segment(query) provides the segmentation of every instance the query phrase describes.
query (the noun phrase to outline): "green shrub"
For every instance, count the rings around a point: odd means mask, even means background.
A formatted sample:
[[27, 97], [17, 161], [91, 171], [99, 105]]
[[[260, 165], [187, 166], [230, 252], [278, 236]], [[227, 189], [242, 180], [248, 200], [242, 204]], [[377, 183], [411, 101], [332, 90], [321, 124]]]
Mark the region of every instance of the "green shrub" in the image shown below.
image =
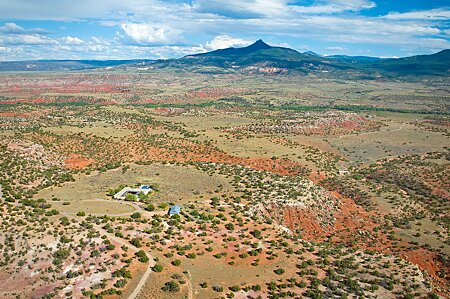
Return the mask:
[[163, 270], [163, 266], [161, 264], [157, 264], [151, 269], [155, 272], [162, 272]]
[[172, 280], [170, 281], [165, 283], [165, 285], [161, 288], [163, 291], [170, 292], [174, 293], [179, 291], [180, 289], [179, 285], [176, 281]]
[[177, 259], [174, 260], [170, 263], [175, 266], [180, 266], [181, 264], [181, 260]]
[[139, 261], [143, 263], [147, 263], [149, 260], [148, 256], [146, 254], [143, 250], [139, 250], [135, 255], [136, 255]]

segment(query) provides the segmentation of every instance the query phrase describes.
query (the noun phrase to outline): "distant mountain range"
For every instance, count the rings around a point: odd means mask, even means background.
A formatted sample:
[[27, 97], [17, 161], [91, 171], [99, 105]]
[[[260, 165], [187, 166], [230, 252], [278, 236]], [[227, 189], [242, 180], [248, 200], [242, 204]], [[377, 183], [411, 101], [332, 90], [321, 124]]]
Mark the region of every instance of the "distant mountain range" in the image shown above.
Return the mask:
[[337, 55], [329, 56], [322, 56], [313, 52], [306, 52], [302, 53], [289, 48], [271, 46], [260, 40], [247, 47], [222, 49], [204, 53], [189, 55], [178, 59], [156, 60], [139, 59], [135, 60], [48, 60], [0, 62], [0, 71], [84, 71], [93, 70], [100, 71], [105, 70], [124, 69], [140, 71], [145, 71], [151, 69], [174, 69], [197, 72], [208, 73], [240, 72], [249, 73], [278, 74], [309, 73], [338, 74], [373, 78], [379, 77], [428, 75], [433, 76], [450, 76], [450, 50], [446, 50], [430, 55], [423, 55], [393, 59], [383, 59], [374, 57]]
[[136, 59], [134, 60], [42, 60], [20, 61], [8, 61], [0, 62], [0, 72], [8, 72], [31, 71], [74, 71], [87, 70], [111, 68], [126, 65], [141, 65], [149, 62], [153, 62], [155, 60], [145, 59]]

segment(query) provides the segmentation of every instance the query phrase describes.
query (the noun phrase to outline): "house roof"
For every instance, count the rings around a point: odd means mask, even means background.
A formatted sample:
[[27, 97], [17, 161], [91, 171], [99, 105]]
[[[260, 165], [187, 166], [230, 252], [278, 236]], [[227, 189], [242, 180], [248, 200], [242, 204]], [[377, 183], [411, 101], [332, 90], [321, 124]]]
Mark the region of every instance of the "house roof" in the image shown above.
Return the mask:
[[139, 193], [147, 194], [152, 191], [152, 188], [150, 186], [146, 185], [142, 185], [141, 187], [137, 188], [125, 187], [114, 195], [115, 200], [116, 199], [120, 199], [125, 197], [127, 193], [132, 193], [136, 195], [141, 194]]
[[181, 208], [181, 207], [176, 205], [175, 206], [171, 206], [169, 210], [169, 213], [173, 214], [172, 213], [178, 214], [179, 212], [180, 214]]

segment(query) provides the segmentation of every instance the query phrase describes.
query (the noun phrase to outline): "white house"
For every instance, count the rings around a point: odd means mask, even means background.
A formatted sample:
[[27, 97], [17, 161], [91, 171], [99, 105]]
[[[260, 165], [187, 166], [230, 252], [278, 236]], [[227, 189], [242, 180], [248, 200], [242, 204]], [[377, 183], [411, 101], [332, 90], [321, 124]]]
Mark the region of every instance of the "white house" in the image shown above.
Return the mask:
[[115, 199], [126, 199], [127, 194], [132, 194], [136, 196], [137, 199], [141, 193], [143, 194], [147, 194], [154, 189], [147, 185], [142, 185], [138, 188], [125, 187], [120, 191], [116, 193], [113, 197]]

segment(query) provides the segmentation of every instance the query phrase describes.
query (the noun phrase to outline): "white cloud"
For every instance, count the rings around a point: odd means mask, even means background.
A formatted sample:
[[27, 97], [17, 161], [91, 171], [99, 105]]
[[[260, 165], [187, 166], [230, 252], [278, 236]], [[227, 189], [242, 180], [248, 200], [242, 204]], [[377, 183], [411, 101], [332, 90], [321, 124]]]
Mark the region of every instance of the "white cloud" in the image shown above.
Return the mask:
[[24, 28], [17, 25], [18, 24], [12, 23], [5, 23], [5, 25], [1, 27], [0, 28], [0, 32], [7, 34], [21, 34], [26, 32]]
[[104, 20], [106, 21], [100, 21], [100, 23], [102, 26], [109, 27], [114, 27], [120, 25], [120, 23], [116, 21], [108, 20]]
[[292, 8], [295, 12], [309, 14], [329, 14], [342, 12], [349, 11], [357, 11], [365, 9], [368, 9], [376, 7], [376, 4], [374, 2], [366, 0], [330, 0], [326, 1], [319, 1], [316, 5], [306, 6], [292, 6]]
[[341, 52], [347, 50], [345, 47], [337, 46], [333, 46], [325, 48], [325, 50], [330, 51], [337, 52]]
[[188, 10], [189, 6], [174, 1], [156, 0], [78, 0], [75, 2], [72, 0], [15, 0], [11, 1], [3, 0], [0, 3], [0, 20], [40, 20], [75, 21], [88, 19], [92, 20], [105, 21], [126, 22], [137, 21], [136, 17], [140, 17], [140, 21], [147, 20], [158, 20], [162, 21], [176, 15]]
[[251, 41], [239, 38], [234, 38], [227, 35], [220, 35], [215, 37], [212, 41], [206, 43], [205, 48], [213, 50], [218, 49], [222, 49], [226, 48], [233, 47], [245, 46], [251, 44]]
[[129, 3], [133, 0], [124, 1], [112, 0], [98, 0], [94, 2], [87, 0], [79, 0], [75, 3], [69, 0], [42, 0], [38, 1], [28, 0], [16, 0], [12, 1], [0, 1], [0, 19], [17, 19], [34, 20], [38, 19], [51, 20], [66, 20], [82, 18], [89, 18], [101, 16], [107, 16], [111, 9], [115, 9], [119, 10], [126, 7], [123, 3], [122, 6], [119, 2]]
[[197, 53], [207, 51], [203, 46], [162, 46], [158, 47], [150, 46], [138, 46], [118, 44], [112, 43], [107, 45], [102, 43], [97, 44], [90, 40], [86, 40], [84, 47], [80, 47], [75, 45], [57, 44], [51, 46], [45, 45], [14, 45], [10, 47], [6, 47], [0, 46], [0, 60], [15, 60], [56, 59], [145, 59], [163, 59], [177, 57], [182, 57], [189, 54]]
[[26, 34], [22, 34], [20, 35], [8, 35], [0, 36], [0, 44], [7, 45], [44, 45], [57, 44], [57, 41], [54, 40], [44, 36], [36, 34], [34, 35]]
[[234, 18], [239, 18], [270, 17], [279, 16], [288, 12], [288, 0], [248, 0], [244, 1], [240, 0], [229, 0], [225, 1], [221, 0], [197, 0], [193, 2], [192, 7], [195, 11], [202, 13], [216, 14], [217, 15]]
[[356, 11], [375, 7], [374, 2], [367, 0], [316, 0], [312, 6], [301, 6], [294, 4], [289, 0], [193, 0], [191, 5], [187, 0], [181, 3], [174, 1], [150, 0], [95, 0], [78, 0], [75, 5], [72, 0], [42, 0], [38, 1], [28, 0], [16, 0], [12, 1], [0, 1], [0, 19], [41, 20], [64, 20], [97, 19], [105, 25], [110, 26], [119, 20], [123, 22], [136, 21], [138, 17], [142, 20], [162, 21], [180, 16], [192, 15], [198, 13], [208, 15], [224, 16], [231, 18], [249, 18], [266, 17], [271, 18], [285, 16], [295, 12], [310, 13], [328, 13], [348, 11]]
[[109, 42], [100, 38], [96, 37], [97, 36], [92, 36], [91, 38], [91, 42], [89, 43], [94, 44], [105, 44], [105, 45], [109, 44]]
[[26, 29], [14, 23], [5, 23], [4, 26], [0, 26], [0, 33], [7, 34], [43, 34], [48, 33], [46, 30], [39, 28]]
[[383, 18], [395, 20], [431, 20], [446, 20], [450, 19], [450, 10], [448, 9], [431, 9], [433, 10], [418, 11], [408, 12], [404, 13], [392, 12], [385, 16]]
[[[439, 34], [440, 30], [437, 28], [419, 23], [413, 22], [391, 22], [377, 18], [371, 18], [355, 17], [351, 19], [333, 16], [313, 16], [301, 19], [297, 22], [309, 27], [309, 32], [317, 32], [321, 29], [323, 34], [328, 35], [334, 35], [337, 33], [347, 34], [351, 36], [360, 36], [363, 38], [377, 36], [386, 39], [386, 34], [393, 37], [397, 34], [414, 36]], [[395, 43], [395, 39], [390, 40]], [[322, 31], [326, 29], [326, 33]], [[315, 31], [313, 27], [317, 28]]]
[[[184, 4], [173, 0], [95, 0], [78, 0], [75, 6], [73, 0], [16, 0], [12, 1], [0, 0], [0, 20], [80, 20], [92, 27], [107, 26], [101, 30], [111, 33], [97, 39], [75, 33], [58, 31], [58, 38], [51, 39], [45, 30], [39, 28], [27, 29], [13, 23], [0, 24], [0, 45], [6, 47], [13, 44], [24, 57], [35, 57], [42, 51], [40, 55], [49, 58], [56, 57], [57, 51], [71, 57], [98, 57], [103, 56], [113, 58], [135, 56], [151, 58], [156, 57], [168, 57], [233, 46], [246, 46], [248, 37], [268, 38], [276, 44], [286, 46], [282, 42], [288, 42], [298, 49], [308, 50], [308, 46], [298, 46], [307, 43], [315, 50], [314, 41], [324, 41], [351, 48], [350, 43], [361, 44], [356, 47], [371, 48], [370, 44], [385, 44], [399, 49], [397, 54], [412, 52], [429, 52], [450, 48], [449, 29], [450, 9], [446, 8], [398, 13], [393, 12], [379, 17], [361, 15], [359, 11], [376, 7], [375, 0], [184, 0]], [[195, 35], [198, 46], [193, 46], [184, 40], [183, 33], [186, 37]], [[67, 28], [72, 28], [77, 25], [73, 23]], [[80, 42], [84, 42], [83, 47], [78, 46]], [[71, 34], [79, 36], [66, 36]]]
[[0, 52], [11, 52], [12, 48], [8, 47], [0, 46]]
[[150, 24], [138, 23], [125, 23], [120, 25], [127, 36], [131, 39], [133, 43], [140, 45], [174, 45], [180, 43], [182, 40], [181, 31], [164, 26], [155, 26]]
[[43, 35], [49, 32], [45, 30], [40, 28], [32, 28], [30, 29], [24, 28], [14, 23], [6, 23], [2, 26], [0, 26], [0, 45], [12, 45], [16, 46], [23, 45], [47, 45], [56, 44], [59, 43], [55, 40]]
[[67, 36], [62, 39], [66, 42], [65, 43], [73, 45], [79, 45], [84, 44], [84, 41], [76, 37], [68, 36]]
[[328, 14], [349, 11], [356, 11], [377, 7], [374, 2], [367, 0], [320, 0], [309, 6], [294, 5], [289, 0], [249, 0], [245, 1], [239, 0], [197, 0], [193, 2], [192, 7], [195, 11], [202, 13], [208, 13], [233, 18], [247, 18], [270, 17], [292, 16], [293, 13], [312, 14]]
[[396, 44], [397, 40], [408, 39], [412, 41], [417, 40], [425, 36], [431, 37], [441, 33], [440, 29], [421, 22], [400, 22], [388, 20], [381, 18], [354, 17], [349, 18], [338, 16], [316, 15], [314, 16], [306, 16], [281, 22], [277, 20], [269, 20], [253, 19], [241, 24], [240, 31], [247, 31], [251, 32], [256, 31], [262, 34], [276, 34], [281, 36], [285, 36], [299, 38], [308, 38], [327, 41], [352, 42], [362, 41], [368, 43], [385, 43]]

